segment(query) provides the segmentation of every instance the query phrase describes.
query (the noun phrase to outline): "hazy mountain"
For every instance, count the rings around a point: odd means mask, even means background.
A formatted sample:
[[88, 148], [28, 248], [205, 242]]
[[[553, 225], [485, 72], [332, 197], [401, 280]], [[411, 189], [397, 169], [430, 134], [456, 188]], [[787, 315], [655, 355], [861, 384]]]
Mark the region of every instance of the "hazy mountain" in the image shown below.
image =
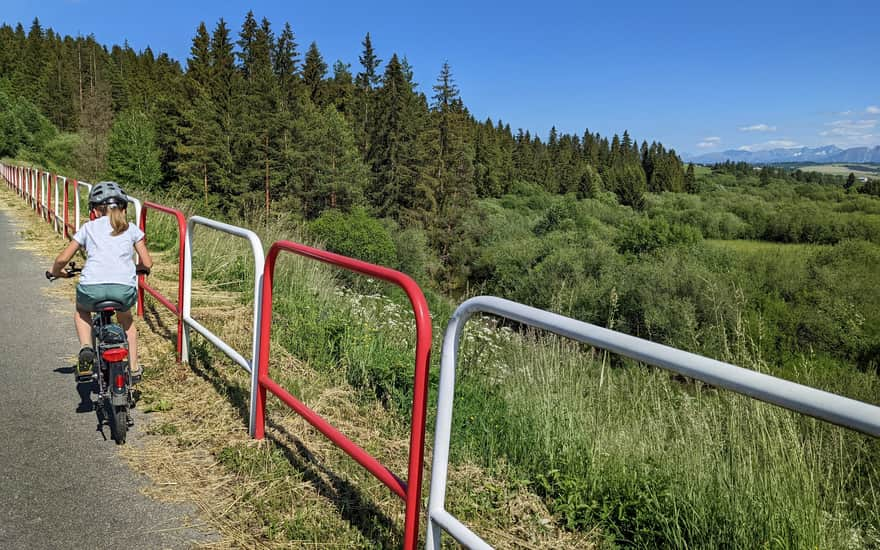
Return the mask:
[[872, 148], [864, 147], [850, 148], [836, 155], [835, 154], [834, 162], [844, 162], [869, 163], [880, 162], [880, 145]]
[[684, 155], [685, 161], [703, 164], [712, 164], [729, 160], [735, 162], [747, 162], [753, 164], [767, 164], [797, 162], [832, 163], [838, 162], [865, 163], [880, 163], [880, 146], [851, 148], [845, 150], [833, 145], [813, 148], [806, 147], [796, 148], [782, 148], [759, 151], [730, 150], [699, 155]]

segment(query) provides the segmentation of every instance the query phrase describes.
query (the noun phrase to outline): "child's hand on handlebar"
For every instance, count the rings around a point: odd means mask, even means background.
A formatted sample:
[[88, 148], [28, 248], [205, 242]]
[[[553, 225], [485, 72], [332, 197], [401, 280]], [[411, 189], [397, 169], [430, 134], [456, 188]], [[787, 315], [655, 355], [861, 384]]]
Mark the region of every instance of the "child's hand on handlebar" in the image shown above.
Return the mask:
[[52, 270], [46, 271], [45, 274], [46, 278], [51, 281], [58, 278], [70, 278], [81, 272], [81, 268], [78, 268], [74, 262], [70, 262], [68, 269], [55, 271], [55, 267], [54, 264]]

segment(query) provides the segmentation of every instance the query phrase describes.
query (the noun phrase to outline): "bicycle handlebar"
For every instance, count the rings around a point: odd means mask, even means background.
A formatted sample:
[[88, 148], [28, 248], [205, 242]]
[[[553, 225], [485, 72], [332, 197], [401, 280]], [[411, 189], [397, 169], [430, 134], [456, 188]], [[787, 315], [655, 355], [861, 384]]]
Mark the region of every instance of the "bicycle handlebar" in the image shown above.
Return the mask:
[[[70, 278], [82, 272], [82, 268], [76, 266], [75, 262], [70, 262], [69, 267], [62, 272], [64, 276], [60, 277], [54, 277], [50, 271], [45, 271], [45, 276], [49, 281], [53, 281], [59, 278]], [[138, 266], [136, 269], [136, 274], [141, 275], [150, 275], [151, 269], [145, 266]]]
[[64, 276], [60, 277], [54, 277], [50, 271], [46, 271], [45, 274], [46, 278], [50, 281], [54, 281], [58, 278], [70, 278], [81, 272], [82, 268], [77, 267], [75, 262], [70, 262], [69, 267], [62, 272]]

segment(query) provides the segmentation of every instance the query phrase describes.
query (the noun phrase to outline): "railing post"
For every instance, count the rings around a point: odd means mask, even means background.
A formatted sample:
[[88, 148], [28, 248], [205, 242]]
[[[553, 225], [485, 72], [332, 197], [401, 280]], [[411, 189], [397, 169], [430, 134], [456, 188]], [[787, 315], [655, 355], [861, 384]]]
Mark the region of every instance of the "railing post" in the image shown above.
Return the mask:
[[143, 294], [145, 290], [155, 297], [176, 315], [178, 323], [177, 330], [176, 348], [179, 361], [182, 352], [183, 320], [182, 310], [183, 298], [184, 255], [185, 247], [186, 221], [183, 213], [176, 209], [147, 201], [143, 205], [139, 222], [140, 229], [144, 232], [146, 242], [147, 227], [146, 222], [148, 209], [154, 209], [174, 216], [177, 220], [179, 233], [178, 244], [178, 283], [177, 304], [175, 305], [148, 285], [143, 275], [139, 275], [137, 292], [138, 298], [138, 314], [142, 317], [144, 313], [143, 300]]

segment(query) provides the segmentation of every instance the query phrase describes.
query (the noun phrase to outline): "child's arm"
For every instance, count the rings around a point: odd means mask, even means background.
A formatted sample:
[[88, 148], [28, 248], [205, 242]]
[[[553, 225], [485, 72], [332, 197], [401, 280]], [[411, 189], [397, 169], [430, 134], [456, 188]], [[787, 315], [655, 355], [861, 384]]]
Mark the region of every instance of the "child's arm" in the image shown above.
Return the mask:
[[71, 240], [67, 247], [57, 256], [50, 271], [54, 277], [64, 277], [63, 269], [72, 258], [76, 252], [80, 247], [79, 243], [75, 240]]
[[144, 239], [140, 239], [135, 245], [135, 249], [138, 255], [139, 262], [138, 263], [138, 267], [144, 267], [148, 269], [151, 269], [153, 262], [151, 257], [147, 249]]

